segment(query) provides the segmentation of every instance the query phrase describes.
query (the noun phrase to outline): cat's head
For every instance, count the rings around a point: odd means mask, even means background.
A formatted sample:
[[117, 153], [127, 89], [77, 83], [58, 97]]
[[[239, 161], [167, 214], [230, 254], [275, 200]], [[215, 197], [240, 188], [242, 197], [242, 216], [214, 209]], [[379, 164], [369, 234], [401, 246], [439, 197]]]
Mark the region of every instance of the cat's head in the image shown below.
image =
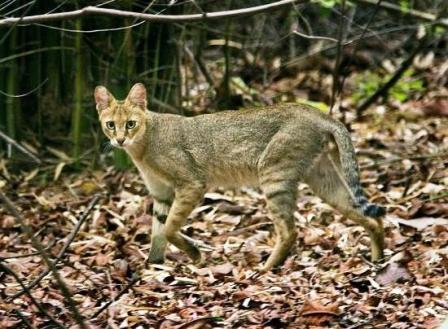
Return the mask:
[[146, 90], [143, 84], [137, 83], [131, 89], [125, 100], [120, 101], [115, 99], [111, 93], [103, 86], [96, 86], [94, 93], [96, 106], [103, 131], [110, 141], [113, 146], [126, 148], [141, 139], [144, 135], [146, 127], [145, 113], [147, 104], [146, 94]]

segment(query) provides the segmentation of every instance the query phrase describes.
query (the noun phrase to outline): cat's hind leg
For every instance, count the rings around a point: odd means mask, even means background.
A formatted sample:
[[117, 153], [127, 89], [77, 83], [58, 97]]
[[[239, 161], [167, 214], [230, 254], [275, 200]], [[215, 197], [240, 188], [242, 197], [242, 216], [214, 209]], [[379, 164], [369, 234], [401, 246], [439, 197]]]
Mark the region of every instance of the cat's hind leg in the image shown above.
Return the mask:
[[[314, 192], [318, 196], [333, 207], [341, 212], [343, 215], [364, 227], [368, 233], [371, 239], [371, 257], [372, 261], [378, 261], [383, 257], [384, 241], [384, 234], [382, 218], [383, 208], [367, 202], [364, 196], [360, 184], [354, 192], [348, 185], [345, 180], [342, 172], [337, 148], [321, 154], [306, 177], [306, 182]], [[373, 218], [371, 214], [379, 214]]]
[[267, 271], [284, 262], [293, 246], [294, 246], [297, 235], [293, 214], [296, 207], [296, 199], [297, 181], [282, 181], [268, 180], [261, 186], [267, 200], [267, 207], [271, 215], [274, 224], [276, 235], [276, 242], [272, 252], [263, 267], [261, 271]]

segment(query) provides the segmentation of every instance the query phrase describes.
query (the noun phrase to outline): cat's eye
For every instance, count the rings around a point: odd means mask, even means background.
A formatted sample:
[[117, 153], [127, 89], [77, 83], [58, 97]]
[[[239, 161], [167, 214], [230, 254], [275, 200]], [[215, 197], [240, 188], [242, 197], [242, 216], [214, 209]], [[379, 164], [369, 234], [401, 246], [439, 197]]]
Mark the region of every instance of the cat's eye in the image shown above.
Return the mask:
[[113, 121], [107, 121], [106, 124], [106, 128], [110, 130], [114, 130], [115, 129], [115, 125]]
[[130, 120], [126, 122], [126, 129], [131, 129], [135, 128], [136, 124], [136, 121]]

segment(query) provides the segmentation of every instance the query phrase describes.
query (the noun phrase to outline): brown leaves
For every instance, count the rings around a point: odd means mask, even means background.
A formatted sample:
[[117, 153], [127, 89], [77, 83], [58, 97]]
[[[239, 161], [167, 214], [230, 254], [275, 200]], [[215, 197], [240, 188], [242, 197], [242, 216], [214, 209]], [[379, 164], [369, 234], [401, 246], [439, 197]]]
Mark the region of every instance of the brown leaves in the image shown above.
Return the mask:
[[326, 326], [330, 324], [339, 314], [339, 307], [338, 303], [323, 305], [318, 301], [306, 299], [304, 304], [300, 313], [302, 317], [302, 323], [307, 325], [314, 326]]
[[209, 267], [205, 267], [198, 269], [194, 271], [199, 275], [205, 276], [206, 275], [211, 274], [215, 276], [222, 276], [230, 274], [234, 268], [234, 266], [230, 263], [223, 263], [225, 264], [221, 264]]
[[448, 100], [443, 98], [438, 98], [440, 99], [435, 99], [427, 101], [422, 103], [420, 107], [424, 114], [431, 116], [448, 116]]
[[[295, 215], [298, 240], [285, 264], [271, 272], [261, 275], [255, 269], [266, 260], [275, 242], [274, 229], [259, 191], [248, 189], [237, 191], [212, 190], [190, 217], [182, 232], [213, 247], [203, 251], [204, 265], [197, 269], [183, 253], [170, 245], [166, 264], [143, 267], [150, 247], [152, 214], [150, 205], [152, 201], [136, 172], [116, 172], [109, 170], [104, 173], [69, 175], [65, 167], [58, 180], [43, 187], [35, 185], [35, 173], [25, 173], [13, 191], [7, 184], [5, 189], [12, 196], [39, 238], [53, 255], [57, 254], [94, 192], [107, 195], [93, 211], [75, 238], [59, 268], [61, 275], [68, 283], [83, 314], [89, 317], [108, 301], [115, 300], [101, 315], [91, 321], [96, 328], [258, 328], [308, 328], [385, 327], [408, 328], [410, 324], [423, 328], [434, 328], [441, 318], [448, 315], [448, 256], [447, 247], [448, 235], [447, 206], [448, 172], [446, 158], [433, 156], [448, 139], [447, 123], [433, 117], [424, 122], [411, 123], [391, 118], [379, 127], [372, 126], [371, 122], [354, 124], [354, 139], [358, 140], [359, 158], [364, 166], [361, 172], [364, 189], [370, 200], [387, 206], [386, 237], [386, 256], [383, 264], [370, 264], [369, 236], [362, 228], [343, 217], [313, 195], [305, 185], [299, 185], [298, 210]], [[10, 303], [4, 299], [22, 289], [10, 276], [1, 273], [0, 328], [21, 323], [13, 309], [21, 309], [35, 327], [43, 327], [46, 320], [23, 296]], [[12, 217], [0, 207], [1, 257], [28, 255], [35, 252]], [[52, 280], [47, 276], [32, 292], [64, 324], [71, 325], [66, 302]], [[25, 280], [30, 281], [42, 271], [42, 260], [37, 256], [2, 259]], [[121, 296], [115, 299], [137, 271], [143, 278]]]
[[[405, 212], [403, 211], [397, 213], [402, 217], [407, 218], [432, 217], [439, 217], [448, 218], [448, 203], [425, 202], [421, 200], [417, 199], [413, 199], [411, 202], [411, 206], [409, 210]], [[442, 190], [444, 189], [442, 186]]]
[[215, 323], [214, 318], [208, 317], [203, 317], [205, 318], [200, 318], [192, 320], [182, 324], [178, 324], [175, 322], [171, 320], [165, 320], [160, 324], [159, 329], [212, 329], [213, 327], [212, 325]]
[[413, 278], [411, 274], [407, 267], [407, 263], [410, 262], [412, 256], [407, 252], [403, 252], [396, 255], [389, 260], [387, 264], [377, 275], [375, 279], [379, 284], [385, 286], [390, 285], [396, 282], [404, 283], [409, 281]]

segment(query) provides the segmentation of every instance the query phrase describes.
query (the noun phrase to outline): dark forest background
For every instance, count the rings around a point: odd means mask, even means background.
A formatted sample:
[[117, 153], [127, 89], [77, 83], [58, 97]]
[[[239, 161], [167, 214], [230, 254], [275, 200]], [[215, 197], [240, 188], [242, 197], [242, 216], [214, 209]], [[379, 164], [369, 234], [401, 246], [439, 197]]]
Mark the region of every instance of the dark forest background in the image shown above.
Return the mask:
[[[402, 61], [415, 52], [421, 57], [430, 53], [438, 59], [446, 56], [446, 22], [436, 21], [447, 11], [445, 1], [394, 1], [390, 2], [321, 0], [313, 2], [299, 2], [293, 6], [248, 17], [191, 23], [154, 23], [119, 17], [88, 16], [79, 19], [2, 28], [0, 40], [0, 130], [12, 139], [26, 143], [28, 149], [41, 156], [47, 154], [71, 164], [95, 165], [101, 157], [107, 160], [112, 153], [115, 165], [122, 168], [130, 164], [123, 154], [104, 147], [93, 103], [92, 91], [97, 84], [104, 84], [118, 97], [124, 97], [133, 83], [142, 82], [148, 87], [150, 110], [177, 113], [185, 115], [288, 101], [302, 101], [319, 102], [326, 107], [348, 98], [351, 102], [347, 111], [352, 111], [388, 81]], [[0, 14], [4, 17], [67, 11], [92, 5], [131, 11], [174, 15], [242, 8], [268, 3], [260, 0], [244, 1], [231, 0], [177, 1], [24, 1], [11, 0], [0, 3]], [[395, 88], [393, 97], [402, 100], [423, 97], [426, 84], [424, 75], [414, 69], [404, 71], [405, 82]], [[28, 158], [0, 141], [2, 153], [26, 164]]]

